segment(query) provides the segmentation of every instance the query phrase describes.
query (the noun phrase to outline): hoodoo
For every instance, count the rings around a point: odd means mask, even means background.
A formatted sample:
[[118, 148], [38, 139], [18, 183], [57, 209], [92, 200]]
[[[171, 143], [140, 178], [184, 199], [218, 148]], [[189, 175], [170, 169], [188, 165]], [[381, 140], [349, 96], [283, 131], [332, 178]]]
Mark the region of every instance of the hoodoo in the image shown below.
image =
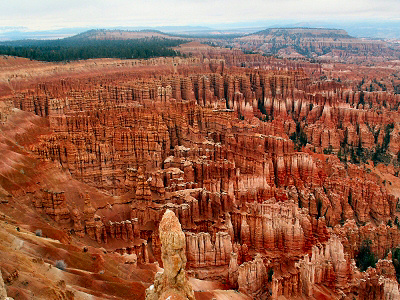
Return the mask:
[[[10, 52], [34, 58], [63, 59], [63, 63], [45, 62], [0, 55], [0, 269], [4, 283], [0, 280], [0, 299], [74, 299], [203, 300], [224, 299], [237, 300], [260, 299], [400, 299], [400, 50], [398, 42], [358, 39], [341, 30], [303, 28], [268, 29], [239, 37], [232, 33], [225, 38], [193, 38], [192, 43], [183, 37], [143, 31], [136, 32], [96, 30], [62, 41], [44, 43], [49, 46], [10, 47]], [[90, 60], [72, 61], [75, 56], [96, 55]], [[148, 59], [132, 59], [134, 50]], [[110, 52], [111, 58], [94, 58]], [[128, 59], [117, 59], [121, 54], [128, 55]], [[164, 53], [172, 56], [161, 57], [156, 54]]]
[[156, 274], [154, 285], [151, 285], [146, 291], [146, 300], [161, 300], [165, 299], [174, 300], [185, 300], [183, 299], [195, 300], [192, 287], [188, 281], [185, 274], [186, 258], [185, 252], [186, 244], [185, 237], [178, 219], [172, 210], [167, 209], [163, 216], [159, 226], [159, 234], [161, 242], [161, 257], [165, 271]]

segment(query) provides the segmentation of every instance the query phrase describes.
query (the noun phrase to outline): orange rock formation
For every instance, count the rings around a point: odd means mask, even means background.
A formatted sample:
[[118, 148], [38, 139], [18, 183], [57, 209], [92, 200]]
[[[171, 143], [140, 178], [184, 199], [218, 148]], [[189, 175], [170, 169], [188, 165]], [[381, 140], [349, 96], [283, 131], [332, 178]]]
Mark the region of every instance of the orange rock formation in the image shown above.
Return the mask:
[[[388, 251], [399, 246], [400, 232], [395, 223], [399, 216], [399, 156], [400, 150], [399, 95], [394, 93], [393, 69], [379, 68], [380, 84], [387, 83], [387, 90], [367, 91], [362, 88], [358, 72], [365, 72], [373, 84], [372, 68], [354, 66], [343, 72], [344, 65], [323, 65], [300, 61], [283, 60], [229, 49], [205, 47], [190, 43], [185, 49], [194, 55], [188, 58], [158, 58], [147, 60], [103, 60], [73, 63], [59, 69], [50, 64], [30, 65], [26, 81], [15, 76], [10, 82], [13, 88], [4, 92], [0, 108], [0, 150], [3, 158], [0, 162], [0, 211], [20, 227], [32, 231], [42, 227], [44, 234], [80, 251], [66, 262], [72, 267], [66, 271], [75, 276], [80, 262], [85, 272], [107, 272], [98, 280], [123, 276], [107, 262], [123, 265], [122, 270], [132, 272], [123, 279], [132, 281], [138, 298], [144, 298], [144, 290], [150, 286], [158, 266], [164, 267], [164, 275], [158, 275], [153, 289], [148, 290], [149, 299], [162, 298], [169, 287], [177, 287], [179, 297], [210, 299], [229, 294], [229, 288], [241, 292], [234, 297], [277, 298], [309, 297], [331, 299], [342, 297], [395, 299], [399, 291], [389, 259], [384, 260]], [[353, 262], [365, 240], [370, 240], [371, 250], [380, 261], [375, 268], [361, 273]], [[49, 263], [62, 252], [34, 240], [40, 247], [22, 253], [28, 257], [49, 247]], [[201, 286], [191, 293], [185, 276], [185, 265], [194, 287]], [[81, 249], [99, 249], [89, 260]], [[23, 288], [13, 289], [11, 284], [7, 294], [14, 296]], [[114, 295], [110, 287], [96, 293]], [[2, 75], [22, 73], [17, 67]], [[176, 238], [172, 243], [168, 237], [167, 230]], [[337, 75], [344, 73], [343, 81], [337, 80]], [[95, 294], [94, 282], [88, 293]]]

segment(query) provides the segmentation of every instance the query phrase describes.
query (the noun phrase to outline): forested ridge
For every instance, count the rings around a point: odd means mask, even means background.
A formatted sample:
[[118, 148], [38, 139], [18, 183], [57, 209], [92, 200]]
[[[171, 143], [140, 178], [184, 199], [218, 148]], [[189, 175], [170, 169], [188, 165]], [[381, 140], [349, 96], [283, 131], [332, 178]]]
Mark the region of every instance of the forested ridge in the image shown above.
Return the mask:
[[0, 55], [6, 55], [23, 57], [35, 60], [54, 62], [96, 58], [112, 58], [131, 59], [148, 58], [162, 56], [176, 56], [181, 54], [171, 48], [187, 42], [183, 40], [153, 37], [127, 40], [105, 40], [66, 38], [68, 39], [50, 40], [45, 41], [37, 40], [28, 40], [0, 43]]

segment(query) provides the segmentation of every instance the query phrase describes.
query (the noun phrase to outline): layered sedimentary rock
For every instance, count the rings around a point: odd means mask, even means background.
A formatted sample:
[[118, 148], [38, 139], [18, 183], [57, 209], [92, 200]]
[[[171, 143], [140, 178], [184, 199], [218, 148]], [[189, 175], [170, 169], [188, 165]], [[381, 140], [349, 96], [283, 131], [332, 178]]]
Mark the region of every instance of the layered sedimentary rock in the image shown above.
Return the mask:
[[265, 53], [277, 54], [283, 57], [293, 58], [317, 56], [322, 59], [337, 61], [362, 61], [369, 56], [377, 56], [382, 60], [389, 57], [395, 57], [395, 52], [385, 43], [369, 40], [363, 40], [351, 37], [346, 31], [334, 29], [296, 28], [271, 28], [235, 39], [235, 44], [238, 45], [243, 49], [261, 51]]
[[150, 300], [165, 299], [185, 299], [194, 300], [194, 294], [191, 286], [186, 277], [185, 270], [186, 265], [185, 246], [185, 237], [178, 219], [172, 211], [167, 210], [164, 214], [159, 227], [161, 246], [161, 253], [164, 269], [163, 273], [157, 273], [154, 284], [146, 290], [146, 299]]
[[243, 264], [238, 267], [238, 276], [237, 280], [239, 291], [243, 293], [251, 296], [255, 298], [261, 297], [262, 294], [265, 293], [265, 282], [267, 278], [267, 273], [264, 264], [260, 255], [257, 255], [253, 261], [243, 263]]
[[359, 296], [362, 299], [389, 299], [387, 300], [397, 299], [400, 297], [399, 286], [398, 282], [392, 279], [386, 278], [377, 274], [375, 269], [369, 268], [363, 275], [363, 277], [360, 281], [360, 285], [356, 288]]
[[335, 228], [335, 233], [341, 237], [345, 249], [351, 254], [357, 253], [364, 241], [370, 241], [370, 247], [374, 254], [379, 258], [384, 258], [388, 250], [398, 247], [400, 240], [400, 236], [398, 228], [389, 226], [382, 223], [378, 226], [375, 226], [371, 223], [367, 223], [365, 226], [359, 227], [354, 220], [349, 220], [341, 227]]
[[216, 232], [215, 242], [214, 244], [211, 240], [210, 234], [201, 232], [197, 234], [188, 232], [190, 233], [186, 233], [186, 242], [187, 264], [188, 266], [193, 268], [205, 266], [219, 266], [228, 265], [230, 260], [230, 256], [233, 249], [231, 241], [231, 237], [228, 233], [224, 232]]
[[41, 210], [52, 218], [57, 222], [62, 223], [68, 223], [71, 219], [71, 215], [68, 207], [66, 201], [64, 192], [57, 192], [46, 190], [42, 190], [40, 194], [34, 199], [34, 205], [36, 208]]
[[[395, 223], [398, 212], [399, 95], [395, 93], [397, 80], [390, 69], [380, 68], [377, 73], [363, 66], [330, 65], [284, 60], [233, 50], [191, 44], [181, 50], [201, 55], [186, 59], [180, 58], [153, 59], [146, 61], [122, 61], [120, 71], [46, 81], [27, 89], [16, 85], [15, 93], [8, 95], [0, 109], [1, 128], [0, 149], [6, 158], [0, 162], [1, 182], [0, 203], [10, 211], [8, 202], [15, 207], [27, 201], [52, 226], [60, 226], [70, 234], [66, 239], [100, 247], [119, 258], [125, 268], [157, 262], [170, 273], [159, 223], [166, 211], [173, 211], [186, 240], [171, 250], [186, 254], [188, 274], [200, 280], [207, 279], [226, 288], [234, 288], [253, 297], [265, 296], [271, 290], [273, 297], [331, 297], [364, 295], [357, 287], [362, 281], [366, 290], [376, 291], [378, 295], [397, 295], [390, 259], [380, 261], [369, 279], [355, 267], [353, 262], [365, 240], [371, 240], [370, 247], [376, 258], [384, 258], [389, 249], [399, 247], [400, 237]], [[158, 275], [153, 293], [161, 293], [170, 280]], [[171, 280], [176, 287], [186, 281], [173, 275]], [[356, 81], [365, 75], [365, 82]], [[381, 161], [388, 165], [376, 167]], [[51, 180], [42, 178], [48, 173]], [[183, 266], [184, 257], [178, 254]]]
[[338, 237], [333, 235], [321, 249], [316, 246], [313, 246], [312, 251], [311, 258], [307, 255], [301, 260], [297, 266], [300, 270], [303, 293], [308, 296], [313, 295], [313, 288], [314, 284], [324, 284], [344, 291], [352, 282], [352, 276], [354, 272], [349, 256], [345, 255], [343, 246]]
[[82, 217], [80, 211], [75, 207], [71, 212], [71, 218], [73, 222], [73, 227], [75, 234], [76, 234], [80, 237], [83, 237], [85, 234], [84, 230], [85, 230], [82, 220]]
[[[311, 233], [312, 229], [312, 225], [308, 216], [294, 203], [289, 202], [282, 204], [276, 201], [276, 199], [271, 199], [260, 204], [256, 203], [247, 205], [247, 212], [232, 213], [232, 220], [235, 237], [241, 243], [260, 251], [283, 251], [297, 253], [309, 248], [312, 243], [312, 238]], [[321, 235], [321, 242], [325, 237]]]

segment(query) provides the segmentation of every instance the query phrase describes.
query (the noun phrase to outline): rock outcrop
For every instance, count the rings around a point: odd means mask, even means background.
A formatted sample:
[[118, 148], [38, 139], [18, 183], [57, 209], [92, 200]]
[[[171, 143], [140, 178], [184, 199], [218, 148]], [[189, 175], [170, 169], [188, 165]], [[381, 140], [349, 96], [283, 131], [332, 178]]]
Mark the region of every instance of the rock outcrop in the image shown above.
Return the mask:
[[57, 192], [46, 190], [42, 190], [40, 194], [42, 194], [38, 198], [34, 199], [34, 205], [37, 209], [41, 210], [52, 218], [57, 222], [62, 223], [69, 223], [71, 219], [70, 211], [67, 205], [64, 192]]
[[[1, 213], [15, 215], [18, 210], [28, 220], [42, 220], [44, 224], [29, 224], [29, 228], [41, 228], [46, 235], [54, 232], [47, 227], [63, 228], [62, 242], [74, 244], [77, 240], [88, 247], [97, 246], [121, 263], [121, 274], [130, 280], [142, 272], [155, 272], [156, 262], [166, 270], [158, 276], [147, 297], [159, 298], [169, 292], [188, 298], [193, 296], [185, 277], [185, 265], [196, 286], [199, 279], [219, 288], [232, 288], [256, 298], [272, 293], [273, 297], [294, 297], [334, 298], [370, 295], [396, 297], [396, 286], [391, 259], [383, 260], [388, 250], [400, 246], [400, 232], [397, 227], [399, 215], [400, 130], [398, 109], [400, 105], [398, 63], [394, 61], [378, 66], [315, 63], [244, 53], [236, 48], [265, 51], [270, 46], [247, 42], [245, 38], [235, 40], [234, 50], [191, 43], [179, 48], [190, 57], [82, 62], [80, 66], [93, 69], [93, 74], [71, 62], [71, 76], [59, 78], [65, 71], [65, 65], [59, 66], [60, 74], [50, 80], [45, 75], [53, 72], [51, 63], [39, 82], [12, 78], [3, 81], [14, 92], [1, 91], [0, 124], [0, 198]], [[353, 262], [365, 240], [371, 240], [370, 247], [376, 258], [382, 259], [373, 270], [363, 273], [356, 268]], [[354, 43], [354, 48], [366, 53], [385, 52], [378, 43]], [[325, 47], [333, 47], [334, 42], [328, 38], [319, 44], [315, 40], [307, 44], [318, 56]], [[90, 272], [100, 272], [106, 265], [99, 257]], [[342, 59], [353, 54], [337, 49], [332, 53]], [[39, 81], [38, 74], [17, 72], [17, 76], [29, 74]], [[290, 47], [279, 52], [284, 55], [294, 50]], [[141, 298], [150, 283], [144, 281]], [[0, 77], [12, 76], [0, 71]], [[203, 295], [198, 285], [195, 292]]]
[[9, 297], [7, 297], [7, 293], [4, 283], [1, 271], [0, 272], [0, 300], [13, 300], [13, 298]]
[[300, 260], [297, 266], [300, 270], [303, 293], [309, 297], [313, 295], [313, 285], [323, 283], [323, 284], [342, 290], [347, 289], [352, 280], [352, 276], [354, 272], [352, 268], [350, 259], [348, 255], [345, 255], [343, 246], [339, 238], [333, 235], [321, 249], [313, 245], [311, 258], [311, 260], [307, 253], [303, 260]]
[[257, 255], [252, 261], [246, 262], [239, 266], [238, 271], [238, 279], [237, 279], [239, 291], [243, 293], [251, 296], [254, 298], [262, 298], [262, 296], [265, 292], [266, 285], [267, 275], [266, 269], [263, 261], [260, 255]]
[[378, 57], [382, 60], [389, 57], [395, 57], [395, 52], [386, 44], [378, 41], [357, 39], [352, 37], [344, 30], [332, 29], [300, 28], [271, 28], [238, 38], [236, 41], [243, 49], [250, 49], [266, 53], [279, 55], [286, 58], [291, 58], [316, 57], [327, 60], [345, 62], [353, 61], [358, 62], [363, 61], [370, 56]]
[[186, 265], [185, 246], [185, 235], [182, 230], [178, 219], [171, 210], [166, 210], [160, 223], [159, 229], [161, 244], [161, 257], [163, 262], [164, 270], [162, 273], [157, 273], [154, 284], [146, 290], [146, 300], [171, 299], [185, 299], [194, 300], [194, 294], [191, 286], [186, 277], [185, 269]]
[[224, 232], [217, 232], [216, 234], [215, 243], [212, 243], [210, 234], [201, 232], [197, 234], [188, 232], [186, 235], [186, 245], [187, 261], [187, 265], [193, 268], [209, 266], [228, 266], [230, 259], [230, 255], [233, 249], [231, 241], [231, 237], [228, 233]]

